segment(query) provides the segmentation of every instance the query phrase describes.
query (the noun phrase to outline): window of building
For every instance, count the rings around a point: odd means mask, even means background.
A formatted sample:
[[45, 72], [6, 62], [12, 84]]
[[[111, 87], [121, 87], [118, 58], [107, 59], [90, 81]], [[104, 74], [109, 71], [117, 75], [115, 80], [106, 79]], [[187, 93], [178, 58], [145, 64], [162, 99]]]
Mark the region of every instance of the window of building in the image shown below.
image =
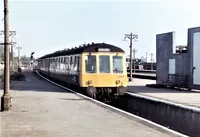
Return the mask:
[[85, 56], [85, 62], [86, 72], [89, 73], [96, 73], [96, 56], [94, 55], [89, 55]]
[[113, 56], [113, 73], [123, 73], [123, 63], [122, 56]]
[[104, 55], [100, 56], [99, 57], [99, 61], [100, 73], [110, 73], [110, 56]]

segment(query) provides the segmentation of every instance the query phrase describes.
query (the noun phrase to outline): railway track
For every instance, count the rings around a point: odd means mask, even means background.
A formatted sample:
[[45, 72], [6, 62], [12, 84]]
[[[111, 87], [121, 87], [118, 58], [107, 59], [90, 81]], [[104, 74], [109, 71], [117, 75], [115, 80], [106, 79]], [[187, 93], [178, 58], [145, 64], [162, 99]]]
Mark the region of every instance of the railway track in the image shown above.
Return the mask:
[[70, 88], [65, 84], [61, 82], [54, 79], [48, 77], [42, 74], [40, 74], [36, 69], [35, 73], [44, 79], [55, 85], [68, 91], [74, 93], [79, 96], [83, 98], [86, 98], [87, 100], [92, 102], [98, 105], [121, 114], [121, 115], [132, 118], [136, 118], [154, 126], [159, 128], [165, 132], [166, 131], [167, 131], [178, 136], [184, 137], [188, 136], [171, 129], [169, 128], [171, 127], [166, 127], [160, 124], [153, 122], [147, 118], [136, 110], [132, 109], [131, 110], [130, 104], [127, 104], [128, 100], [129, 100], [133, 99], [131, 95], [127, 94], [126, 95], [118, 99], [120, 100], [109, 102], [110, 103], [103, 102], [99, 100], [97, 100], [87, 96], [86, 94], [81, 92], [81, 91], [76, 92], [76, 90]]

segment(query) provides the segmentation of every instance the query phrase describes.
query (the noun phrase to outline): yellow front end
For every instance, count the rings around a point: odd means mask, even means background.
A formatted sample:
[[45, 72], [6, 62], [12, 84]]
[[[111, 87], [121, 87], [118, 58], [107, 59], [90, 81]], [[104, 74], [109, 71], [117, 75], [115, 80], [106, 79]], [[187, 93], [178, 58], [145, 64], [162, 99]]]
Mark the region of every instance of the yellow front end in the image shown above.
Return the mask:
[[86, 53], [82, 54], [81, 61], [81, 69], [80, 86], [83, 87], [93, 86], [98, 88], [99, 87], [118, 87], [120, 86], [127, 87], [128, 80], [127, 75], [126, 64], [126, 60], [125, 53], [118, 53], [112, 52], [107, 53], [103, 52], [99, 52], [95, 53], [90, 53], [92, 54]]

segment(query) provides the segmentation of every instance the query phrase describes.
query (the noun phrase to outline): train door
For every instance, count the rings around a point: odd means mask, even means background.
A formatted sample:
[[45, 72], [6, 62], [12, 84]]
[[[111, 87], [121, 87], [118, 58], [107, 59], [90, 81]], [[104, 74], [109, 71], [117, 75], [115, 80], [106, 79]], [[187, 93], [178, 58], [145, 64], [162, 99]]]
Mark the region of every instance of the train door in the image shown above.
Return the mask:
[[194, 71], [193, 76], [193, 84], [198, 85], [200, 85], [200, 61], [199, 63], [200, 55], [199, 53], [200, 49], [200, 32], [196, 32], [195, 34], [194, 32], [193, 39], [193, 66], [194, 70], [193, 73]]

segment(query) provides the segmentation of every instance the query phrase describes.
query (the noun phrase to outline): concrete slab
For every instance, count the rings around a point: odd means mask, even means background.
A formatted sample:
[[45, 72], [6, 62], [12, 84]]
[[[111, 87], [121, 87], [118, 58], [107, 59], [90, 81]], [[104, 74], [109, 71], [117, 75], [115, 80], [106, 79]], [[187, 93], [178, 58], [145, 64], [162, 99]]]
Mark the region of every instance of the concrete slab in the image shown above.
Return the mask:
[[130, 137], [134, 136], [136, 137], [149, 136], [160, 137], [175, 136], [171, 134], [135, 118], [133, 120], [112, 111], [99, 106], [72, 93], [70, 93], [49, 83], [38, 77], [29, 72], [24, 72], [27, 79], [26, 81], [12, 81], [11, 86], [11, 94], [13, 98], [13, 106], [10, 112], [1, 112], [1, 125], [0, 123], [1, 135], [3, 137], [26, 137], [30, 136], [39, 137], [76, 137], [80, 136], [89, 137], [108, 137], [112, 136], [119, 137]]
[[200, 91], [185, 91], [173, 89], [155, 88], [146, 87], [145, 85], [148, 84], [156, 84], [156, 80], [154, 80], [138, 79], [134, 78], [133, 82], [129, 82], [128, 85], [128, 91], [140, 94], [147, 96], [148, 96], [160, 99], [170, 101], [176, 103], [180, 103], [187, 106], [191, 106], [195, 107], [200, 108], [200, 99], [199, 101], [200, 95]]

